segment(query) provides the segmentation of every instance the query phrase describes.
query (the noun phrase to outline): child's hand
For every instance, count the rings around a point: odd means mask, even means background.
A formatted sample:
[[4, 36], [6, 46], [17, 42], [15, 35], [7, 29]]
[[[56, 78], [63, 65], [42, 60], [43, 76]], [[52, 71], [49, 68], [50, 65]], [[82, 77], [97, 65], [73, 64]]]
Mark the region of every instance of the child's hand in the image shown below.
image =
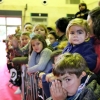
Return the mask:
[[42, 78], [45, 73], [43, 72], [42, 71], [39, 75], [39, 78], [42, 79]]
[[30, 67], [26, 64], [26, 66], [25, 64], [26, 68]]
[[49, 82], [53, 81], [54, 80], [58, 78], [52, 74], [54, 73], [49, 73], [51, 74], [47, 74], [46, 77], [46, 81]]
[[56, 80], [52, 82], [50, 89], [51, 95], [53, 100], [65, 100], [67, 96], [67, 92], [62, 86], [61, 82]]
[[41, 78], [38, 82], [38, 85], [41, 89], [42, 87], [42, 82]]
[[27, 73], [30, 77], [32, 74], [33, 73], [27, 72]]

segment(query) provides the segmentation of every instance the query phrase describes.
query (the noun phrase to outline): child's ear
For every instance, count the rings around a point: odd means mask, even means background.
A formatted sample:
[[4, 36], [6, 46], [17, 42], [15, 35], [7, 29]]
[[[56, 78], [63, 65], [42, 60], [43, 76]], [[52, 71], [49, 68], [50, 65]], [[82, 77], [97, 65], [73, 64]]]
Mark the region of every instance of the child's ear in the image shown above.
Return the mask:
[[90, 33], [88, 32], [86, 35], [85, 41], [87, 41], [85, 42], [89, 41], [90, 37]]
[[87, 31], [86, 38], [87, 40], [90, 36], [90, 33], [88, 32]]
[[81, 77], [82, 77], [86, 76], [86, 72], [84, 70], [81, 75]]

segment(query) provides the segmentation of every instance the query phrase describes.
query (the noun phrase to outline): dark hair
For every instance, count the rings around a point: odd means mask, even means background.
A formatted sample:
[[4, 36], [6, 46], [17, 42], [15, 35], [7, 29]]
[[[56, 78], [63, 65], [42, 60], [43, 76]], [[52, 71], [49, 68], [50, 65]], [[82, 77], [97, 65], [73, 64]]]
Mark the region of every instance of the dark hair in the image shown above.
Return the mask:
[[56, 40], [57, 38], [58, 40], [58, 36], [57, 36], [55, 31], [50, 31], [48, 35], [50, 34], [54, 36]]
[[31, 41], [37, 39], [43, 43], [43, 49], [47, 47], [47, 44], [44, 37], [42, 35], [38, 34], [36, 35], [33, 36], [35, 37], [32, 37]]
[[79, 6], [80, 9], [80, 6], [85, 6], [85, 9], [87, 9], [87, 7], [86, 3], [80, 3]]
[[46, 29], [50, 31], [48, 32], [53, 31], [55, 30], [51, 27], [47, 27], [48, 28]]
[[57, 27], [60, 31], [65, 33], [66, 32], [66, 28], [69, 22], [69, 19], [62, 17], [63, 18], [59, 18], [55, 23], [56, 25], [56, 29]]
[[28, 26], [28, 24], [33, 26], [32, 23], [28, 22], [24, 24], [24, 28], [27, 24]]
[[62, 54], [62, 50], [57, 50], [53, 51], [51, 55], [51, 60], [53, 64], [54, 62], [54, 58], [59, 55]]
[[59, 62], [57, 62], [53, 68], [53, 74], [56, 76], [63, 75], [67, 73], [71, 74], [75, 74], [78, 78], [82, 73], [83, 71], [87, 73], [88, 74], [90, 74], [91, 73], [84, 58], [79, 54], [77, 53], [64, 53], [63, 55], [62, 53], [62, 56], [60, 56], [59, 60], [60, 58]]
[[100, 39], [100, 7], [97, 7], [93, 9], [89, 12], [89, 14], [92, 20], [93, 24], [93, 32], [95, 36], [99, 39]]

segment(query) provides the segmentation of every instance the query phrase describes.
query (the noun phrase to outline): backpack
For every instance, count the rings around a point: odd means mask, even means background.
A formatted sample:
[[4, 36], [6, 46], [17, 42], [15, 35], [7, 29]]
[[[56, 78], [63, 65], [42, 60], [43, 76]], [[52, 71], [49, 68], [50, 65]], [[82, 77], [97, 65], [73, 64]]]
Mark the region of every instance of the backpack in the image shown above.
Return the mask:
[[10, 77], [11, 75], [9, 82], [13, 84], [15, 86], [21, 86], [21, 81], [22, 83], [21, 78], [21, 68], [18, 64], [17, 66], [15, 66], [10, 69], [9, 68], [10, 73]]

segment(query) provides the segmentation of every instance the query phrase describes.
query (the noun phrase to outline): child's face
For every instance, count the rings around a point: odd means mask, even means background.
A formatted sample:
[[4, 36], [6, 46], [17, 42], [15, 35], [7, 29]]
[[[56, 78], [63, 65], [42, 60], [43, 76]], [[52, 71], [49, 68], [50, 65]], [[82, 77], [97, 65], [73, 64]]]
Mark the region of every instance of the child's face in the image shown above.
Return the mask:
[[47, 37], [49, 40], [52, 45], [56, 40], [55, 37], [51, 34], [48, 34], [48, 37]]
[[88, 37], [88, 34], [87, 36], [88, 32], [87, 34], [84, 29], [82, 27], [78, 26], [72, 26], [69, 28], [68, 35], [68, 40], [71, 44], [76, 45], [83, 43]]
[[43, 47], [43, 43], [37, 39], [33, 39], [35, 40], [32, 40], [31, 44], [32, 43], [33, 52], [34, 51], [38, 53], [40, 53], [42, 51]]
[[34, 30], [34, 33], [39, 34], [40, 34], [44, 37], [46, 37], [46, 33], [44, 28], [41, 26], [36, 26]]
[[30, 40], [28, 36], [26, 35], [22, 35], [20, 39], [22, 47], [23, 46], [24, 46], [29, 43], [29, 39]]
[[79, 79], [75, 74], [70, 74], [66, 73], [65, 75], [61, 76], [60, 75], [60, 79], [62, 82], [62, 86], [64, 90], [65, 88], [66, 92], [67, 90], [68, 96], [72, 96], [75, 95], [76, 91], [77, 93], [78, 88], [80, 85], [80, 84], [82, 77], [80, 75]]
[[91, 18], [90, 15], [88, 15], [87, 20], [88, 24], [90, 27], [91, 32], [93, 35], [93, 23]]
[[33, 26], [29, 24], [27, 24], [26, 26], [25, 24], [24, 31], [24, 32], [28, 31], [32, 33]]
[[61, 59], [63, 55], [64, 54], [60, 54], [54, 57], [54, 64], [58, 63]]

